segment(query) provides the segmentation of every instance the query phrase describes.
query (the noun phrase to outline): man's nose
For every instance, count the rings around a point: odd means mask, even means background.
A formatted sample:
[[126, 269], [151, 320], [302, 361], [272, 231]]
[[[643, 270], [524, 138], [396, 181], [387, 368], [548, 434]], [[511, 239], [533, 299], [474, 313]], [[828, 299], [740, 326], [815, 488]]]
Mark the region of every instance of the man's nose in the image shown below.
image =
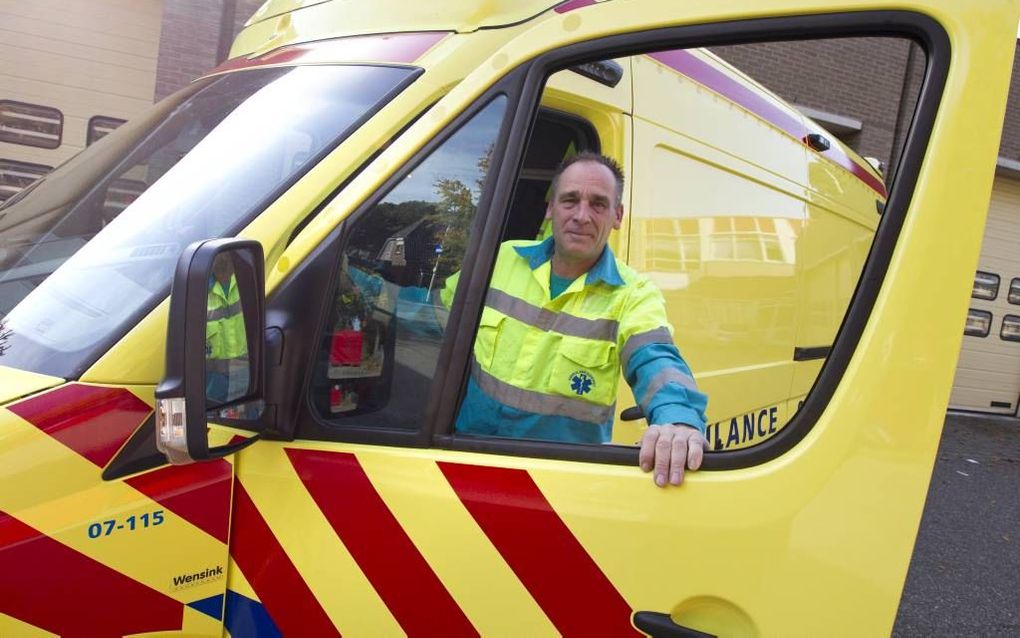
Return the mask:
[[577, 207], [575, 207], [573, 217], [576, 222], [581, 223], [585, 223], [589, 221], [593, 213], [593, 210], [590, 204], [586, 199], [582, 199]]

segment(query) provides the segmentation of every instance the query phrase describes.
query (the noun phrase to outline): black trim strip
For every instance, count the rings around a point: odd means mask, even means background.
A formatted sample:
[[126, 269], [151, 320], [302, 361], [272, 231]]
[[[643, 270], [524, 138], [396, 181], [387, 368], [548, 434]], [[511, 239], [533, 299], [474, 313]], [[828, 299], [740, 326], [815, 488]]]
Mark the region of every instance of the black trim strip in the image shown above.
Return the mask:
[[833, 346], [815, 346], [813, 347], [795, 347], [793, 357], [793, 361], [805, 361], [822, 359], [826, 359], [831, 352]]

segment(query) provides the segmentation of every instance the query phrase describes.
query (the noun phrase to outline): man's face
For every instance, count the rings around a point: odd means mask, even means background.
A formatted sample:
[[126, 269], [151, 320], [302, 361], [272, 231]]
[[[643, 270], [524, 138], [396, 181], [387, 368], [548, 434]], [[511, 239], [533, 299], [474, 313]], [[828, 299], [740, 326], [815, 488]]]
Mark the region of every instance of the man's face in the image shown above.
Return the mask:
[[546, 218], [551, 220], [557, 256], [570, 261], [594, 263], [600, 256], [607, 242], [611, 230], [620, 228], [623, 214], [623, 205], [617, 203], [616, 181], [610, 169], [596, 162], [582, 161], [570, 166], [561, 174], [556, 191], [547, 207]]

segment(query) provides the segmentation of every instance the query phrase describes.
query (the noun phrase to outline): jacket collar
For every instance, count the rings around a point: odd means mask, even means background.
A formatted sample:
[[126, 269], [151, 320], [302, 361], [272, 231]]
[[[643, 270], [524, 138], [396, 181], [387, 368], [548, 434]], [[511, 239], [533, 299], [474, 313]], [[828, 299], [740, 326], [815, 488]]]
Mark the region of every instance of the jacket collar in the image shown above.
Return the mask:
[[[610, 286], [623, 286], [625, 282], [617, 269], [615, 256], [607, 244], [599, 259], [587, 273], [585, 281], [585, 285], [590, 285], [601, 280]], [[554, 248], [554, 238], [551, 236], [540, 242], [515, 247], [515, 251], [528, 262], [530, 269], [535, 270], [552, 259]]]

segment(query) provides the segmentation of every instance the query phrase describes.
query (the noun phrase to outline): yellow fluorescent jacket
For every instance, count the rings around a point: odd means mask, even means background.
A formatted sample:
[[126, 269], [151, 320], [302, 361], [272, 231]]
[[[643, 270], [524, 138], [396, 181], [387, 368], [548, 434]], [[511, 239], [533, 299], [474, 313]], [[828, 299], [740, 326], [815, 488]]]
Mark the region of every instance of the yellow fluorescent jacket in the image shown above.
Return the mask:
[[[704, 431], [707, 397], [698, 391], [690, 370], [673, 344], [672, 329], [667, 320], [662, 295], [655, 285], [615, 258], [609, 247], [589, 272], [575, 280], [561, 295], [551, 300], [549, 285], [553, 239], [541, 241], [510, 241], [501, 246], [475, 343], [471, 378], [457, 421], [458, 432], [596, 443], [610, 441], [621, 366], [639, 404], [651, 423], [687, 423]], [[446, 300], [456, 281], [450, 281], [444, 291]]]

